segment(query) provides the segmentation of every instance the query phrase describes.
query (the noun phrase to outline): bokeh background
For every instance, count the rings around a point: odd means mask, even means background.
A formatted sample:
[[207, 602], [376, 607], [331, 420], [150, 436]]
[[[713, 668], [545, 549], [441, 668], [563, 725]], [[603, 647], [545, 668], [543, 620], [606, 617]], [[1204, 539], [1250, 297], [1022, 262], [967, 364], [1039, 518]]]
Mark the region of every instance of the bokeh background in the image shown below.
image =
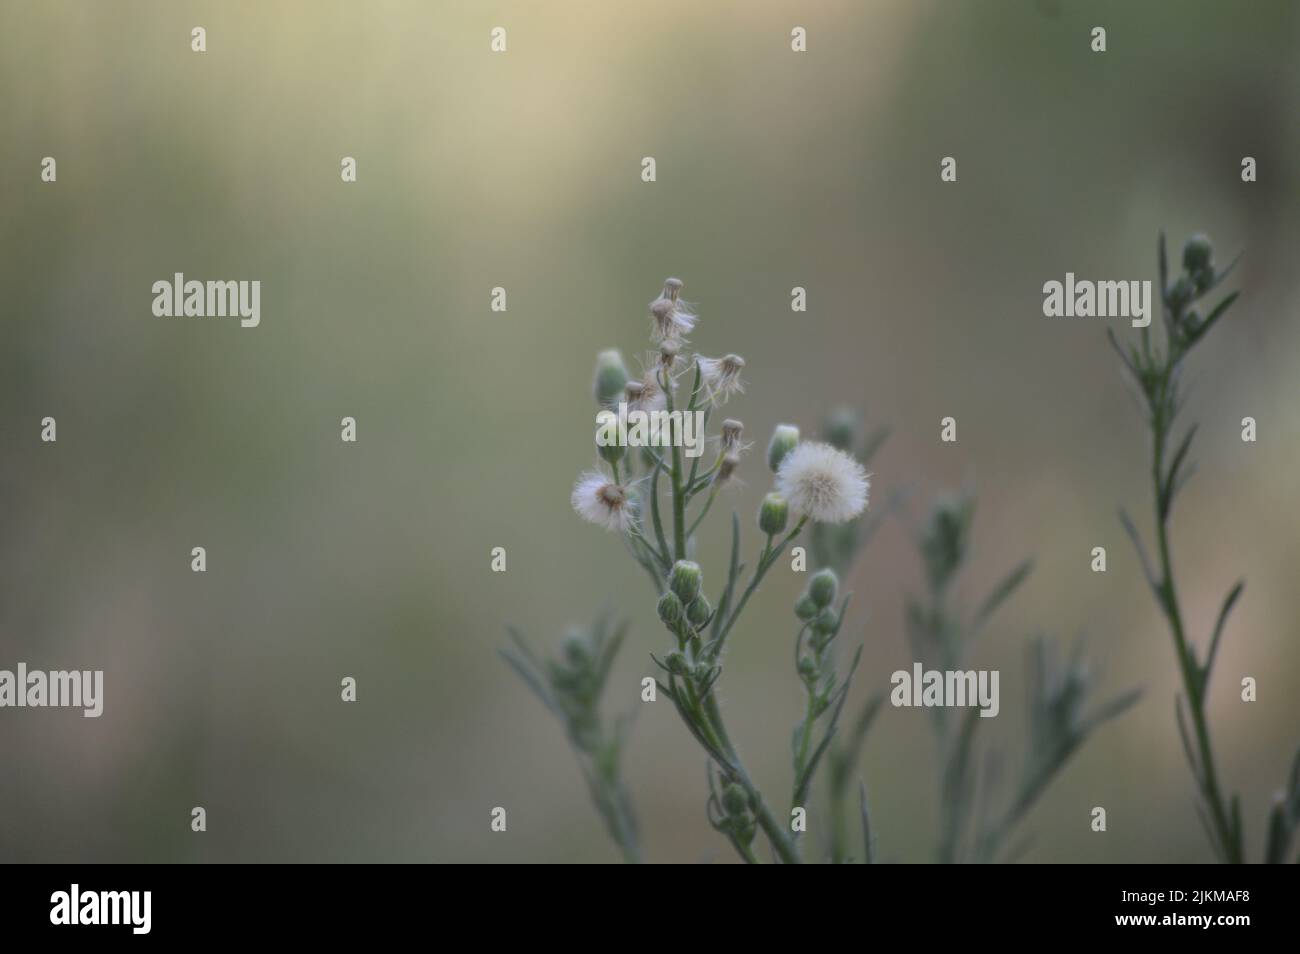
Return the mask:
[[[1155, 279], [1155, 235], [1208, 231], [1223, 258], [1241, 248], [1240, 302], [1195, 357], [1187, 421], [1199, 420], [1198, 471], [1174, 515], [1178, 572], [1193, 631], [1203, 644], [1223, 593], [1239, 575], [1249, 583], [1226, 636], [1209, 703], [1223, 778], [1241, 793], [1251, 855], [1259, 858], [1266, 808], [1300, 739], [1297, 468], [1300, 437], [1297, 231], [1300, 227], [1300, 6], [1289, 2], [575, 2], [0, 3], [0, 398], [0, 667], [106, 669], [107, 711], [0, 711], [0, 858], [6, 861], [613, 861], [561, 731], [495, 654], [512, 622], [546, 648], [607, 605], [634, 621], [607, 703], [611, 711], [639, 709], [628, 769], [652, 861], [729, 860], [729, 847], [705, 825], [703, 759], [667, 703], [639, 704], [637, 684], [663, 640], [645, 580], [614, 539], [575, 518], [567, 503], [574, 474], [592, 463], [591, 360], [598, 348], [642, 349], [646, 306], [666, 275], [681, 275], [703, 316], [695, 344], [746, 356], [749, 392], [728, 408], [759, 443], [784, 420], [813, 432], [826, 409], [846, 403], [896, 430], [873, 464], [877, 500], [905, 488], [915, 514], [935, 491], [968, 483], [979, 493], [975, 559], [961, 588], [971, 601], [1026, 555], [1037, 569], [971, 660], [1002, 671], [1002, 713], [991, 733], [1014, 756], [1024, 741], [1022, 654], [1031, 633], [1088, 638], [1107, 693], [1142, 686], [1139, 706], [1092, 738], [1028, 819], [1033, 861], [1208, 861], [1172, 716], [1177, 680], [1169, 638], [1114, 513], [1121, 502], [1150, 524], [1146, 434], [1097, 321], [1044, 320], [1040, 287], [1054, 277]], [[722, 692], [733, 733], [759, 783], [777, 793], [788, 787], [788, 736], [803, 704], [790, 664], [791, 604], [803, 581], [776, 571], [731, 648]], [[926, 861], [935, 848], [934, 754], [925, 711], [885, 708], [863, 759], [885, 860]], [[922, 582], [906, 522], [892, 520], [851, 577], [865, 655], [854, 703], [912, 661], [902, 634], [902, 595]], [[179, 271], [192, 278], [262, 280], [262, 326], [153, 318], [150, 285]], [[755, 454], [726, 502], [749, 522], [770, 476]], [[721, 577], [719, 540], [702, 543], [706, 572]], [[958, 443], [939, 443], [939, 420], [958, 417]], [[1258, 678], [1259, 701], [1239, 702], [1240, 676]], [[940, 157], [958, 158], [958, 183], [939, 182]], [[809, 312], [790, 313], [791, 286], [808, 288]], [[358, 158], [359, 182], [340, 182], [340, 157]], [[43, 416], [58, 418], [58, 444], [38, 441]], [[1089, 831], [1091, 806], [1108, 808], [1108, 833]], [[342, 676], [358, 678], [359, 702], [339, 702]], [[489, 311], [489, 289], [508, 288], [509, 312]], [[489, 832], [489, 810], [509, 809], [508, 833]], [[359, 443], [339, 441], [342, 416], [358, 419]], [[488, 51], [495, 25], [508, 28], [508, 54]], [[58, 159], [58, 184], [40, 182], [41, 157]], [[190, 833], [193, 805], [208, 809], [208, 833]], [[790, 52], [792, 26], [808, 29], [808, 53]], [[208, 573], [189, 571], [194, 545], [208, 548]], [[1110, 571], [1090, 573], [1089, 551], [1103, 545]], [[1245, 415], [1259, 420], [1258, 444], [1239, 440]], [[1089, 51], [1094, 25], [1108, 28], [1108, 52]], [[1259, 182], [1240, 182], [1244, 155], [1258, 159]], [[507, 548], [508, 572], [489, 572], [493, 546]], [[194, 25], [207, 28], [208, 53], [189, 51]], [[658, 182], [640, 181], [644, 155], [657, 157]]]

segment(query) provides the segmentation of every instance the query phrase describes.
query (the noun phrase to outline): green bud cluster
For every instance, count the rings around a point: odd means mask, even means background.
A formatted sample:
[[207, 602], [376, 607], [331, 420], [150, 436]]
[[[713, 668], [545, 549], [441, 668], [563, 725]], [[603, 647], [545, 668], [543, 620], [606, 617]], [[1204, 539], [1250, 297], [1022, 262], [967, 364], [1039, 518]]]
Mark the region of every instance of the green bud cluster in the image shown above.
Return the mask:
[[969, 543], [969, 532], [973, 516], [974, 502], [968, 495], [940, 497], [934, 505], [921, 535], [920, 547], [931, 586], [938, 591], [945, 588], [965, 559]]
[[783, 532], [788, 524], [789, 510], [788, 503], [782, 495], [774, 492], [766, 495], [760, 507], [758, 522], [759, 527], [765, 535], [774, 536]]
[[798, 427], [782, 424], [775, 428], [768, 447], [768, 463], [771, 470], [776, 472], [785, 456], [799, 444], [800, 434]]
[[593, 395], [599, 405], [608, 406], [615, 404], [623, 393], [629, 378], [629, 376], [619, 351], [611, 349], [597, 354], [593, 386]]
[[823, 435], [826, 442], [840, 450], [851, 453], [857, 438], [859, 422], [856, 412], [850, 408], [837, 408], [828, 415], [823, 426]]
[[719, 800], [724, 816], [719, 828], [729, 833], [741, 844], [747, 846], [751, 843], [756, 833], [756, 824], [752, 815], [749, 795], [739, 783], [734, 781], [726, 784], [721, 793]]
[[702, 572], [699, 564], [692, 561], [679, 560], [672, 567], [670, 578], [670, 591], [677, 596], [683, 605], [691, 603], [700, 593], [702, 585]]
[[668, 590], [661, 596], [657, 606], [659, 618], [671, 632], [678, 633], [683, 623], [698, 631], [709, 623], [712, 618], [714, 610], [708, 599], [702, 593], [702, 573], [698, 563], [682, 560], [674, 565], [670, 574]]
[[1197, 234], [1188, 239], [1183, 248], [1183, 267], [1197, 292], [1203, 291], [1213, 283], [1214, 275], [1212, 242], [1205, 235]]
[[684, 614], [684, 608], [681, 600], [674, 592], [668, 591], [662, 595], [657, 605], [658, 616], [665, 626], [672, 630], [678, 626]]

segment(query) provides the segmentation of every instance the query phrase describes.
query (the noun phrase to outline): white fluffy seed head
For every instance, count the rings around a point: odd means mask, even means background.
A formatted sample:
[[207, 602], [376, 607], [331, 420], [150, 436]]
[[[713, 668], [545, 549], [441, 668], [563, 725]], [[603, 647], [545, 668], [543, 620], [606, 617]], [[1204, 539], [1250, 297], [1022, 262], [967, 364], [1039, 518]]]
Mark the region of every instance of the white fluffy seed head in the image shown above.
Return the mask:
[[860, 464], [851, 456], [827, 444], [815, 442], [802, 442], [789, 451], [781, 461], [776, 476], [776, 489], [788, 502], [791, 508], [817, 522], [828, 523], [843, 523], [859, 515], [868, 504], [869, 478]]
[[611, 531], [623, 532], [632, 527], [635, 518], [631, 497], [627, 489], [598, 472], [586, 472], [579, 476], [571, 495], [571, 503], [576, 513], [585, 520]]

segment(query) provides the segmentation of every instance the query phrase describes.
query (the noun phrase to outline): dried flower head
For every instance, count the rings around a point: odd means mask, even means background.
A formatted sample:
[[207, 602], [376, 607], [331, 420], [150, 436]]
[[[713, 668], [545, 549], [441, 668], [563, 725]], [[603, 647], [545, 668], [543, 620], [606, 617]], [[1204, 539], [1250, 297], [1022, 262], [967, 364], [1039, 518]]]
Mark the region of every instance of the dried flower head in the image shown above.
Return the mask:
[[571, 503], [576, 513], [585, 520], [612, 531], [625, 532], [633, 526], [635, 519], [631, 496], [627, 488], [615, 482], [602, 473], [592, 471], [580, 474], [571, 495]]
[[743, 430], [743, 422], [733, 419], [725, 419], [722, 425], [721, 434], [721, 445], [723, 453], [738, 452], [742, 450], [741, 441]]
[[743, 393], [744, 386], [739, 375], [745, 366], [745, 360], [736, 354], [728, 354], [718, 360], [697, 355], [697, 361], [701, 376], [702, 385], [709, 398], [717, 403], [724, 403], [732, 394]]
[[666, 408], [666, 397], [656, 378], [657, 370], [652, 367], [645, 372], [641, 378], [628, 381], [624, 390], [624, 399], [628, 406], [629, 411], [644, 411], [649, 412]]
[[678, 339], [665, 339], [659, 346], [659, 367], [670, 376], [681, 352], [681, 347]]
[[731, 479], [738, 468], [741, 461], [740, 453], [732, 452], [724, 454], [720, 462], [714, 478], [716, 484], [720, 485], [725, 483]]
[[776, 489], [789, 503], [793, 509], [817, 522], [828, 523], [843, 523], [859, 515], [868, 505], [869, 478], [855, 458], [829, 445], [817, 442], [801, 442], [782, 457], [776, 476]]
[[680, 300], [664, 297], [660, 297], [650, 304], [650, 314], [652, 321], [651, 337], [653, 341], [676, 340], [680, 339], [693, 330], [697, 317]]

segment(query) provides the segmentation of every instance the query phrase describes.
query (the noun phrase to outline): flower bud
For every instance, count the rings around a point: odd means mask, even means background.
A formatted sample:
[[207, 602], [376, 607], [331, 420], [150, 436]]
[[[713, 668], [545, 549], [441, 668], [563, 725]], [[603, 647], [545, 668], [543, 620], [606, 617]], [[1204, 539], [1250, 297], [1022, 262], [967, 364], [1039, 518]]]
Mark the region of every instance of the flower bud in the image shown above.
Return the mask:
[[749, 806], [749, 798], [743, 787], [735, 781], [724, 786], [721, 796], [722, 809], [729, 816], [739, 816], [747, 813]]
[[562, 651], [566, 661], [575, 669], [582, 668], [590, 659], [590, 654], [586, 642], [580, 634], [572, 633], [565, 640]]
[[1169, 290], [1167, 298], [1169, 306], [1177, 311], [1191, 300], [1195, 292], [1195, 288], [1191, 280], [1186, 276], [1180, 276]]
[[808, 585], [808, 595], [819, 608], [828, 606], [834, 602], [837, 594], [838, 580], [833, 570], [829, 568], [824, 568], [813, 575], [810, 579]]
[[823, 635], [829, 635], [834, 632], [838, 624], [838, 620], [837, 615], [832, 608], [826, 606], [812, 622], [812, 628], [815, 633]]
[[1193, 275], [1210, 268], [1213, 253], [1212, 244], [1208, 237], [1202, 234], [1197, 234], [1190, 237], [1185, 244], [1183, 250], [1183, 265], [1186, 272]]
[[688, 604], [699, 595], [702, 583], [702, 572], [699, 564], [692, 561], [678, 560], [671, 569], [670, 586], [671, 592], [676, 595], [683, 605]]
[[811, 679], [816, 676], [817, 668], [815, 661], [809, 656], [806, 655], [800, 658], [797, 666], [799, 675], [806, 680]]
[[743, 819], [738, 819], [734, 826], [733, 835], [738, 843], [742, 845], [748, 846], [752, 843], [757, 831], [756, 823], [751, 817], [747, 816]]
[[690, 666], [684, 655], [680, 651], [674, 650], [667, 655], [665, 663], [669, 671], [675, 675], [682, 676], [688, 673]]
[[824, 438], [827, 443], [842, 451], [851, 452], [857, 435], [858, 421], [855, 411], [851, 408], [843, 407], [835, 410], [827, 418], [824, 424]]
[[758, 520], [759, 527], [766, 535], [771, 536], [782, 533], [787, 526], [789, 510], [787, 502], [783, 496], [774, 492], [766, 495], [761, 505]]
[[816, 604], [809, 596], [805, 595], [797, 600], [794, 607], [794, 612], [799, 619], [806, 622], [810, 621], [817, 616], [821, 609]]
[[603, 406], [614, 403], [623, 391], [628, 381], [629, 377], [620, 352], [614, 349], [599, 352], [596, 360], [593, 390], [596, 401]]
[[[947, 495], [936, 500], [922, 534], [921, 548], [931, 585], [937, 589], [942, 589], [952, 578], [966, 557], [969, 543], [969, 529], [973, 515], [974, 501], [969, 497]], [[1144, 382], [1144, 387], [1148, 387], [1151, 382]]]
[[[615, 420], [613, 424], [613, 435], [605, 435], [607, 439], [601, 440], [602, 433], [611, 429], [603, 424], [598, 426], [596, 443], [598, 456], [604, 461], [611, 464], [618, 463], [626, 454], [626, 429], [619, 426]], [[614, 411], [605, 411], [600, 413], [614, 417]]]
[[709, 602], [705, 596], [699, 595], [686, 608], [687, 618], [691, 625], [697, 629], [705, 624], [710, 620], [713, 611]]
[[775, 473], [786, 455], [799, 443], [800, 435], [798, 428], [792, 425], [778, 425], [774, 430], [768, 449], [768, 461], [770, 469]]
[[683, 604], [676, 594], [670, 591], [663, 594], [657, 604], [657, 610], [659, 617], [664, 624], [671, 629], [675, 627], [681, 619], [683, 614]]
[[662, 296], [676, 302], [679, 296], [683, 283], [680, 279], [670, 277], [665, 280]]

